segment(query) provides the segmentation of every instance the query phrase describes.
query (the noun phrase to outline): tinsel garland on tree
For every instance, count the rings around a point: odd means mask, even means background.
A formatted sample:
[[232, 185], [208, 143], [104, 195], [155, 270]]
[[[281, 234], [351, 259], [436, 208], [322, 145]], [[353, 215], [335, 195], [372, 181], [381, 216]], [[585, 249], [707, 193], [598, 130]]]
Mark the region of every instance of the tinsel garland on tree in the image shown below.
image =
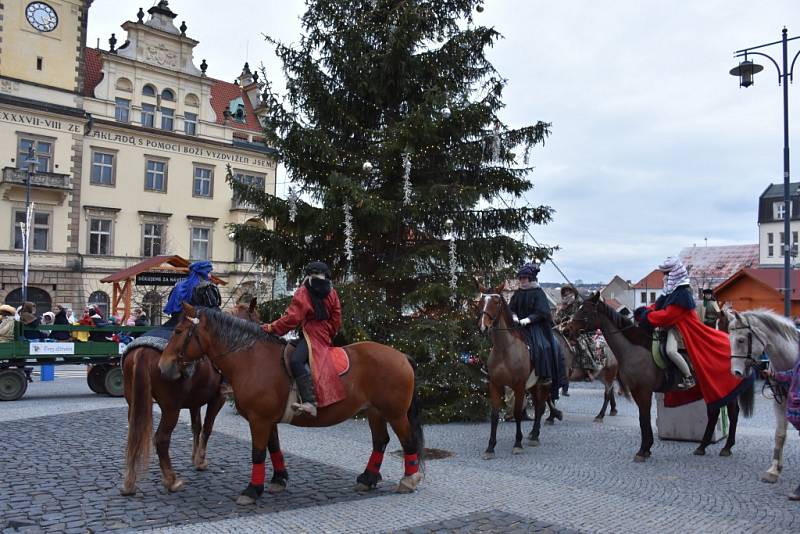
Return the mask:
[[[547, 122], [511, 129], [498, 118], [506, 81], [493, 67], [484, 53], [500, 36], [495, 29], [474, 25], [472, 18], [484, 0], [307, 0], [299, 44], [291, 46], [269, 39], [283, 64], [287, 94], [279, 95], [268, 84], [264, 90], [265, 134], [291, 177], [293, 196], [283, 200], [256, 188], [231, 181], [237, 198], [245, 198], [271, 226], [235, 225], [235, 241], [296, 279], [307, 262], [320, 259], [331, 265], [341, 288], [345, 320], [339, 343], [370, 339], [398, 347], [418, 362], [417, 379], [427, 413], [436, 420], [484, 418], [488, 412], [481, 370], [475, 362], [488, 356], [488, 343], [478, 332], [473, 275], [496, 282], [512, 274], [514, 267], [533, 258], [544, 259], [551, 251], [532, 247], [514, 237], [533, 224], [546, 224], [552, 216], [549, 206], [493, 207], [498, 198], [519, 198], [531, 190], [530, 168], [517, 162], [550, 133]], [[270, 319], [285, 309], [285, 301], [270, 304]]]

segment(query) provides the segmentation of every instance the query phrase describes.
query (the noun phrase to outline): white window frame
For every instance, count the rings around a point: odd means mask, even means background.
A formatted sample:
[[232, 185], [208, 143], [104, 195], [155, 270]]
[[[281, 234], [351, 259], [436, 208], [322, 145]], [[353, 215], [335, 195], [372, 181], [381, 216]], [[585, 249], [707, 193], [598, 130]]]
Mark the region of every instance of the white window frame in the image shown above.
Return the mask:
[[[166, 229], [166, 222], [158, 221], [145, 221], [142, 225], [142, 244], [141, 255], [144, 257], [152, 257], [161, 255], [164, 253], [164, 249]], [[157, 236], [153, 233], [148, 234], [148, 225], [154, 227], [158, 226], [161, 230], [161, 235]], [[153, 254], [153, 241], [157, 238], [158, 240], [158, 245], [159, 249], [158, 254]], [[148, 239], [152, 240], [148, 251]]]
[[[32, 232], [29, 237], [30, 249], [31, 252], [47, 252], [51, 250], [52, 246], [52, 233], [51, 228], [53, 220], [53, 215], [52, 211], [35, 209], [32, 215]], [[11, 217], [12, 215], [11, 242], [10, 250], [23, 250], [22, 246], [16, 248], [17, 232], [20, 231], [20, 242], [21, 240], [21, 229], [17, 220], [17, 214], [21, 213], [24, 222], [26, 209], [23, 207], [16, 207], [12, 209]], [[46, 248], [35, 248], [35, 231], [37, 228], [47, 230], [46, 239]], [[36, 224], [36, 215], [45, 215], [49, 218], [47, 224]]]
[[[113, 233], [114, 223], [113, 219], [105, 217], [89, 217], [88, 230], [87, 251], [87, 255], [100, 256], [109, 256], [113, 255]], [[92, 251], [92, 240], [93, 236], [98, 236], [98, 251]], [[107, 231], [101, 228], [97, 229], [94, 228], [94, 222], [101, 223], [108, 223], [108, 227]], [[107, 249], [104, 253], [100, 250], [102, 249], [101, 243], [102, 236], [107, 236]]]
[[[211, 255], [212, 235], [213, 235], [212, 229], [206, 226], [190, 226], [190, 243], [189, 256], [192, 261], [203, 260], [210, 260], [212, 256]], [[194, 255], [195, 242], [205, 243], [206, 252], [205, 257]], [[196, 237], [195, 232], [206, 232], [206, 238]]]
[[[168, 189], [168, 176], [169, 160], [164, 158], [145, 155], [144, 191], [148, 192], [152, 192], [166, 194]], [[157, 175], [161, 175], [163, 186], [164, 187], [160, 189], [148, 187], [148, 174], [153, 173], [153, 185], [155, 185]], [[150, 171], [149, 166], [150, 162], [161, 164], [163, 164], [163, 171], [154, 170]]]
[[[116, 163], [118, 151], [113, 149], [107, 149], [103, 147], [91, 147], [91, 157], [90, 180], [91, 185], [110, 187], [114, 187], [116, 183]], [[102, 169], [111, 168], [111, 182], [107, 183], [95, 181], [95, 165]], [[100, 154], [106, 156], [111, 156], [112, 160], [110, 165], [103, 162], [99, 163], [95, 161], [95, 154]]]
[[[171, 108], [161, 107], [161, 130], [168, 131], [174, 131], [175, 117], [175, 109]], [[166, 127], [168, 120], [169, 127]]]
[[[213, 199], [214, 189], [214, 168], [215, 167], [196, 163], [193, 166], [192, 196], [196, 198], [202, 198]], [[208, 194], [197, 193], [197, 185], [198, 179], [208, 183]], [[198, 172], [207, 172], [209, 177], [198, 177]]]
[[[34, 153], [38, 160], [35, 172], [40, 173], [48, 173], [53, 172], [54, 164], [53, 160], [54, 158], [56, 138], [21, 132], [17, 132], [17, 168], [22, 169], [27, 169], [25, 162], [28, 156], [28, 149], [22, 150], [22, 141], [31, 141], [34, 145]], [[44, 143], [49, 145], [49, 151], [44, 153], [39, 148], [39, 143]], [[44, 169], [41, 168], [41, 158], [43, 154], [48, 159]]]
[[[122, 97], [115, 97], [115, 121], [123, 123], [129, 123], [130, 121], [131, 102], [130, 99], [120, 98]], [[121, 112], [124, 111], [124, 118], [121, 118]], [[122, 102], [125, 105], [121, 106]]]
[[147, 103], [142, 103], [140, 118], [141, 126], [149, 128], [154, 128], [155, 126], [156, 105]]
[[184, 131], [186, 135], [195, 136], [197, 135], [198, 117], [198, 113], [186, 112], [184, 114]]

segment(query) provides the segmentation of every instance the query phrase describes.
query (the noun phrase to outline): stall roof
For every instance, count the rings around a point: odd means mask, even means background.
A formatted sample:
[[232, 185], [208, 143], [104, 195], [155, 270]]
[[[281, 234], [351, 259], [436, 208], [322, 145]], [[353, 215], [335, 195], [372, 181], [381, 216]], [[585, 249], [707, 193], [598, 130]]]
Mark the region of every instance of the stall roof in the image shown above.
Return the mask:
[[[191, 262], [177, 255], [171, 256], [154, 256], [132, 266], [112, 274], [102, 279], [101, 282], [106, 283], [118, 282], [134, 278], [139, 274], [147, 272], [168, 270], [184, 272], [188, 272]], [[211, 281], [218, 285], [226, 285], [227, 283], [212, 274]]]

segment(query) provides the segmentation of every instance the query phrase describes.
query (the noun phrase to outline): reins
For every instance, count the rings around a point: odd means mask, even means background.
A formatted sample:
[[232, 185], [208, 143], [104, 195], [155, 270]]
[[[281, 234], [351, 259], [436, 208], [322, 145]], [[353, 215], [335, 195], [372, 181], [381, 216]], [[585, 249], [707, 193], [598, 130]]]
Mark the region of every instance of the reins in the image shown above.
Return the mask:
[[[745, 316], [742, 320], [745, 326], [728, 327], [729, 332], [740, 330], [747, 330], [747, 355], [730, 354], [732, 359], [742, 359], [754, 362], [754, 367], [760, 367], [763, 363], [754, 357], [753, 352], [753, 337], [766, 349], [767, 345], [764, 341], [753, 328], [748, 318]], [[786, 397], [787, 393], [786, 388], [767, 375], [764, 383], [762, 387], [762, 396], [768, 399], [774, 400], [777, 404], [782, 405]], [[771, 393], [771, 397], [766, 393], [768, 389]]]

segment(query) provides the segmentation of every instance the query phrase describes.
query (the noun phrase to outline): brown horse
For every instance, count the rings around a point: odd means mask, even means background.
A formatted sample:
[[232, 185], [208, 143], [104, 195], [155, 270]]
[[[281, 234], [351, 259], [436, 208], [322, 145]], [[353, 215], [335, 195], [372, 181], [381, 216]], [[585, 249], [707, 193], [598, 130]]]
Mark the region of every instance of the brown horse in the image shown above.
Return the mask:
[[[160, 421], [153, 439], [159, 459], [163, 485], [171, 492], [183, 489], [183, 481], [178, 478], [172, 467], [169, 450], [172, 433], [177, 423], [181, 409], [186, 408], [190, 410], [193, 439], [192, 460], [196, 470], [202, 471], [207, 469], [206, 449], [216, 416], [224, 404], [225, 398], [220, 392], [221, 376], [207, 359], [198, 360], [191, 370], [187, 368], [177, 376], [169, 379], [162, 376], [157, 364], [162, 353], [154, 348], [144, 346], [134, 348], [125, 356], [123, 364], [124, 395], [128, 404], [128, 429], [126, 453], [126, 470], [121, 495], [135, 495], [137, 475], [149, 462], [153, 399], [158, 403], [161, 413]], [[249, 305], [239, 304], [230, 313], [251, 322], [260, 320], [256, 311], [256, 298]], [[207, 405], [205, 419], [201, 426], [201, 407]]]
[[[628, 396], [626, 389], [618, 377], [619, 363], [607, 344], [604, 348], [605, 360], [603, 368], [597, 373], [596, 378], [604, 384], [604, 401], [601, 410], [594, 419], [595, 422], [602, 423], [607, 409], [610, 404], [610, 416], [617, 416], [616, 399], [613, 386], [615, 379], [619, 382], [621, 394]], [[565, 335], [558, 328], [554, 328], [554, 334], [564, 354], [565, 364], [567, 371], [567, 376], [570, 382], [584, 380], [586, 376], [585, 371], [574, 366], [577, 358], [572, 346], [568, 341]], [[546, 424], [552, 424], [552, 415], [546, 420]]]
[[[292, 382], [283, 364], [285, 341], [265, 333], [259, 326], [204, 308], [196, 308], [184, 303], [183, 318], [160, 358], [159, 367], [166, 377], [174, 377], [181, 366], [207, 355], [213, 365], [229, 378], [232, 386], [237, 410], [250, 424], [252, 444], [252, 471], [250, 483], [237, 499], [239, 505], [253, 504], [264, 491], [264, 464], [268, 443], [273, 436], [277, 436], [276, 425], [283, 419]], [[387, 422], [397, 435], [404, 451], [405, 474], [397, 488], [397, 492], [412, 492], [423, 479], [419, 468], [424, 446], [424, 439], [420, 416], [420, 404], [416, 393], [414, 367], [406, 355], [390, 347], [372, 342], [361, 342], [343, 347], [350, 359], [350, 370], [341, 377], [348, 396], [342, 401], [320, 408], [315, 418], [303, 413], [293, 415], [290, 424], [306, 427], [327, 427], [343, 422], [365, 408], [372, 435], [373, 451], [366, 469], [357, 479], [356, 491], [366, 491], [374, 488], [381, 479], [380, 469], [385, 449], [390, 439], [387, 429]]]
[[488, 333], [492, 341], [492, 347], [487, 364], [489, 379], [489, 392], [491, 407], [491, 430], [488, 446], [483, 456], [487, 460], [495, 457], [496, 436], [500, 410], [506, 386], [514, 391], [514, 414], [516, 425], [516, 433], [512, 454], [518, 454], [523, 452], [521, 423], [523, 418], [523, 406], [526, 396], [526, 391], [530, 392], [534, 402], [535, 413], [533, 427], [528, 437], [533, 446], [539, 446], [541, 419], [550, 396], [550, 385], [543, 386], [537, 383], [528, 389], [526, 383], [532, 371], [529, 351], [520, 329], [515, 327], [512, 318], [512, 314], [502, 294], [505, 284], [495, 289], [479, 287], [481, 294], [479, 305], [479, 327], [482, 332]]
[[[615, 311], [600, 300], [599, 292], [583, 302], [568, 327], [571, 336], [582, 330], [593, 331], [600, 328], [608, 344], [620, 363], [619, 376], [621, 380], [630, 391], [638, 407], [641, 438], [640, 448], [633, 459], [637, 462], [643, 462], [652, 455], [650, 450], [654, 442], [651, 421], [651, 406], [653, 393], [671, 391], [671, 386], [668, 374], [656, 365], [651, 354], [652, 337], [649, 333]], [[730, 456], [735, 440], [740, 404], [745, 417], [752, 415], [754, 400], [753, 388], [751, 387], [742, 392], [740, 399], [734, 399], [726, 405], [730, 421], [728, 438], [719, 456]], [[711, 443], [711, 439], [720, 414], [720, 408], [714, 408], [709, 405], [707, 409], [708, 422], [701, 443], [694, 452], [695, 455], [704, 455], [706, 447]]]

